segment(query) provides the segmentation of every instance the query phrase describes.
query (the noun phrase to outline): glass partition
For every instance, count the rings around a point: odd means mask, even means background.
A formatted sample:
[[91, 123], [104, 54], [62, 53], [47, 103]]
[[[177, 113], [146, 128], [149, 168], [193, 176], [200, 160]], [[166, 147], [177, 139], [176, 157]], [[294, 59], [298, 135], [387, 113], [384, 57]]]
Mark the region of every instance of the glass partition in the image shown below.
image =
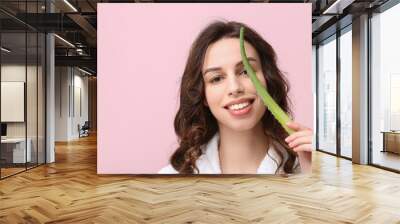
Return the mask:
[[1, 104], [1, 114], [2, 136], [0, 149], [1, 153], [2, 168], [1, 173], [2, 177], [6, 177], [13, 174], [20, 172], [26, 169], [26, 162], [30, 162], [31, 152], [28, 144], [28, 150], [27, 152], [26, 135], [26, 81], [27, 69], [26, 62], [27, 58], [26, 37], [26, 32], [4, 33], [1, 34], [1, 45], [2, 49], [1, 56]]
[[37, 152], [38, 146], [37, 142], [38, 124], [38, 104], [37, 100], [38, 96], [38, 90], [37, 86], [38, 82], [38, 50], [37, 48], [38, 36], [36, 32], [28, 32], [27, 35], [27, 83], [27, 100], [26, 98], [27, 108], [26, 106], [27, 114], [27, 150], [30, 151], [30, 159], [28, 160], [27, 167], [29, 168], [37, 165]]
[[46, 81], [45, 76], [45, 69], [46, 61], [45, 63], [46, 58], [45, 45], [46, 43], [45, 34], [41, 33], [38, 33], [38, 63], [37, 67], [38, 71], [37, 80], [37, 95], [38, 106], [37, 116], [38, 114], [37, 121], [37, 126], [38, 130], [37, 137], [37, 149], [38, 147], [37, 153], [38, 153], [37, 157], [37, 161], [39, 165], [45, 163], [45, 157], [46, 159], [45, 150], [45, 99], [45, 95], [46, 91], [45, 90], [46, 86], [45, 81]]
[[14, 10], [13, 13], [4, 13], [4, 11], [0, 11], [0, 44], [1, 48], [0, 65], [1, 96], [0, 101], [1, 140], [0, 149], [0, 177], [1, 179], [41, 164], [45, 163], [45, 61], [46, 57], [45, 48], [45, 35], [35, 28], [17, 19], [24, 16], [26, 12], [31, 13], [44, 13], [44, 1], [1, 1], [0, 5], [3, 9]]

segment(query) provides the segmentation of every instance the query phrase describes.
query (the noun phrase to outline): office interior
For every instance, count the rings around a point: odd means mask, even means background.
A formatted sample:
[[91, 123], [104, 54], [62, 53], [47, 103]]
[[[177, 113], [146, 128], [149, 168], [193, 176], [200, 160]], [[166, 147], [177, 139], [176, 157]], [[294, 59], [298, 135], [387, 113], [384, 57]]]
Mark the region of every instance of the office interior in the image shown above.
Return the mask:
[[[89, 36], [77, 23], [67, 15], [59, 16], [64, 12], [75, 12], [68, 3], [60, 1], [6, 1], [0, 2], [1, 72], [1, 112], [0, 179], [5, 178], [41, 165], [55, 162], [54, 142], [65, 142], [78, 139], [91, 132], [96, 133], [96, 121], [95, 117], [96, 109], [96, 46], [95, 29], [84, 19], [88, 26], [93, 29]], [[82, 15], [74, 15], [76, 20], [83, 19]], [[82, 10], [91, 12], [91, 8]], [[95, 13], [91, 20], [95, 22]]]
[[[70, 153], [81, 150], [79, 141], [96, 141], [97, 124], [96, 111], [97, 96], [96, 41], [97, 22], [96, 17], [98, 3], [149, 3], [166, 4], [174, 1], [50, 0], [1, 0], [0, 5], [0, 38], [1, 54], [0, 58], [1, 108], [0, 183], [5, 185], [14, 178], [22, 176], [26, 178], [36, 169], [48, 169], [57, 164], [59, 154], [64, 160]], [[288, 1], [274, 0], [260, 1], [228, 1], [240, 3], [308, 3], [312, 5], [312, 38], [314, 113], [314, 125], [316, 154], [336, 161], [331, 166], [347, 161], [351, 163], [347, 168], [352, 170], [359, 166], [374, 168], [371, 172], [387, 172], [398, 177], [400, 170], [400, 99], [400, 66], [397, 55], [400, 50], [398, 25], [400, 21], [400, 2], [395, 0], [298, 0]], [[314, 164], [314, 170], [327, 169]], [[67, 151], [57, 151], [64, 148], [70, 144]], [[75, 164], [71, 161], [71, 169]]]

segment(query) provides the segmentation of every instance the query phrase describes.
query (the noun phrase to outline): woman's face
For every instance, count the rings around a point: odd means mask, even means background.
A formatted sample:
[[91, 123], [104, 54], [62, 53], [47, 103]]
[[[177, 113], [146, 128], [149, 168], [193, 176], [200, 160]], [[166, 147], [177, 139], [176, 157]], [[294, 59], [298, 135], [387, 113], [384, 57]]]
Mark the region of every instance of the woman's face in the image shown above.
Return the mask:
[[[238, 38], [225, 38], [219, 40], [208, 47], [205, 57], [202, 72], [205, 85], [206, 104], [209, 108], [221, 127], [221, 125], [232, 130], [241, 131], [249, 130], [255, 127], [260, 121], [266, 109], [262, 101], [257, 94], [254, 86], [242, 63], [240, 52], [240, 43]], [[266, 82], [263, 74], [259, 57], [255, 49], [249, 43], [245, 42], [246, 53], [250, 63], [261, 83], [265, 86]]]

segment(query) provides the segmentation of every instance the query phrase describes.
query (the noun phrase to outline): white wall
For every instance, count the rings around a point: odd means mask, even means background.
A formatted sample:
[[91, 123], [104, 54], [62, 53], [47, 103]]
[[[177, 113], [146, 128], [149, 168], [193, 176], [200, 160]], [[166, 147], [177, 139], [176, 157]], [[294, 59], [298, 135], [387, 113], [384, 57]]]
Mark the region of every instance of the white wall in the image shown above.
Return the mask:
[[65, 67], [56, 67], [55, 70], [55, 141], [68, 141], [68, 129], [69, 105], [68, 101], [69, 99], [68, 92], [69, 92], [68, 88], [70, 81], [69, 68]]
[[[28, 138], [33, 132], [36, 136], [36, 129], [37, 116], [36, 111], [37, 107], [36, 90], [36, 66], [29, 66], [14, 64], [7, 64], [1, 66], [1, 81], [8, 82], [16, 81], [21, 82], [26, 82], [26, 74], [28, 79], [27, 96], [27, 106], [28, 134]], [[7, 122], [7, 137], [25, 137], [25, 122]], [[41, 69], [39, 67], [39, 73], [41, 73]], [[2, 110], [6, 110], [6, 108], [2, 108]], [[39, 105], [40, 108], [43, 105]]]
[[88, 121], [88, 77], [86, 76], [84, 77], [79, 74], [83, 74], [79, 72], [77, 76], [76, 73], [77, 69], [73, 71], [75, 72], [74, 79], [74, 93], [75, 95], [73, 97], [75, 101], [72, 115], [73, 115], [72, 124], [72, 128], [71, 133], [74, 138], [77, 138], [79, 134], [77, 129], [78, 125], [78, 124], [83, 125], [85, 121]]
[[[88, 119], [88, 77], [86, 76], [76, 68], [68, 67], [56, 67], [56, 81], [55, 88], [56, 86], [55, 97], [55, 118], [56, 122], [55, 141], [67, 141], [79, 138], [78, 128], [78, 124], [83, 125]], [[79, 108], [81, 105], [81, 113]]]

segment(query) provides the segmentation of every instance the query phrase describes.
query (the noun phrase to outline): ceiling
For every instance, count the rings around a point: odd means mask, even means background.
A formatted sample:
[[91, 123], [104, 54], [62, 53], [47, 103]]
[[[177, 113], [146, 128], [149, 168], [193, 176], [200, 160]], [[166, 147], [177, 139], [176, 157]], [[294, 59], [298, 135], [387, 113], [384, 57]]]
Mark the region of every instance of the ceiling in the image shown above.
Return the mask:
[[[97, 3], [144, 3], [153, 2], [157, 3], [184, 2], [221, 2], [288, 3], [312, 3], [312, 28], [313, 42], [315, 43], [330, 35], [336, 29], [335, 25], [338, 20], [351, 22], [351, 17], [379, 6], [388, 0], [293, 0], [289, 1], [281, 0], [270, 0], [262, 1], [258, 0], [246, 1], [236, 0], [224, 1], [178, 1], [156, 0], [152, 1], [144, 0], [125, 0], [121, 1], [115, 0], [48, 0], [47, 9], [45, 0], [24, 1], [12, 0], [0, 0], [0, 15], [1, 29], [3, 33], [8, 33], [2, 38], [9, 38], [1, 42], [7, 41], [12, 48], [23, 50], [20, 46], [24, 46], [25, 40], [20, 32], [26, 29], [31, 31], [48, 32], [55, 32], [60, 38], [55, 38], [56, 50], [56, 65], [80, 66], [96, 73], [97, 41]], [[27, 52], [31, 52], [35, 44], [31, 42], [28, 46]], [[73, 47], [64, 41], [62, 39], [66, 40], [73, 45]], [[347, 22], [342, 22], [340, 26], [345, 26]]]

